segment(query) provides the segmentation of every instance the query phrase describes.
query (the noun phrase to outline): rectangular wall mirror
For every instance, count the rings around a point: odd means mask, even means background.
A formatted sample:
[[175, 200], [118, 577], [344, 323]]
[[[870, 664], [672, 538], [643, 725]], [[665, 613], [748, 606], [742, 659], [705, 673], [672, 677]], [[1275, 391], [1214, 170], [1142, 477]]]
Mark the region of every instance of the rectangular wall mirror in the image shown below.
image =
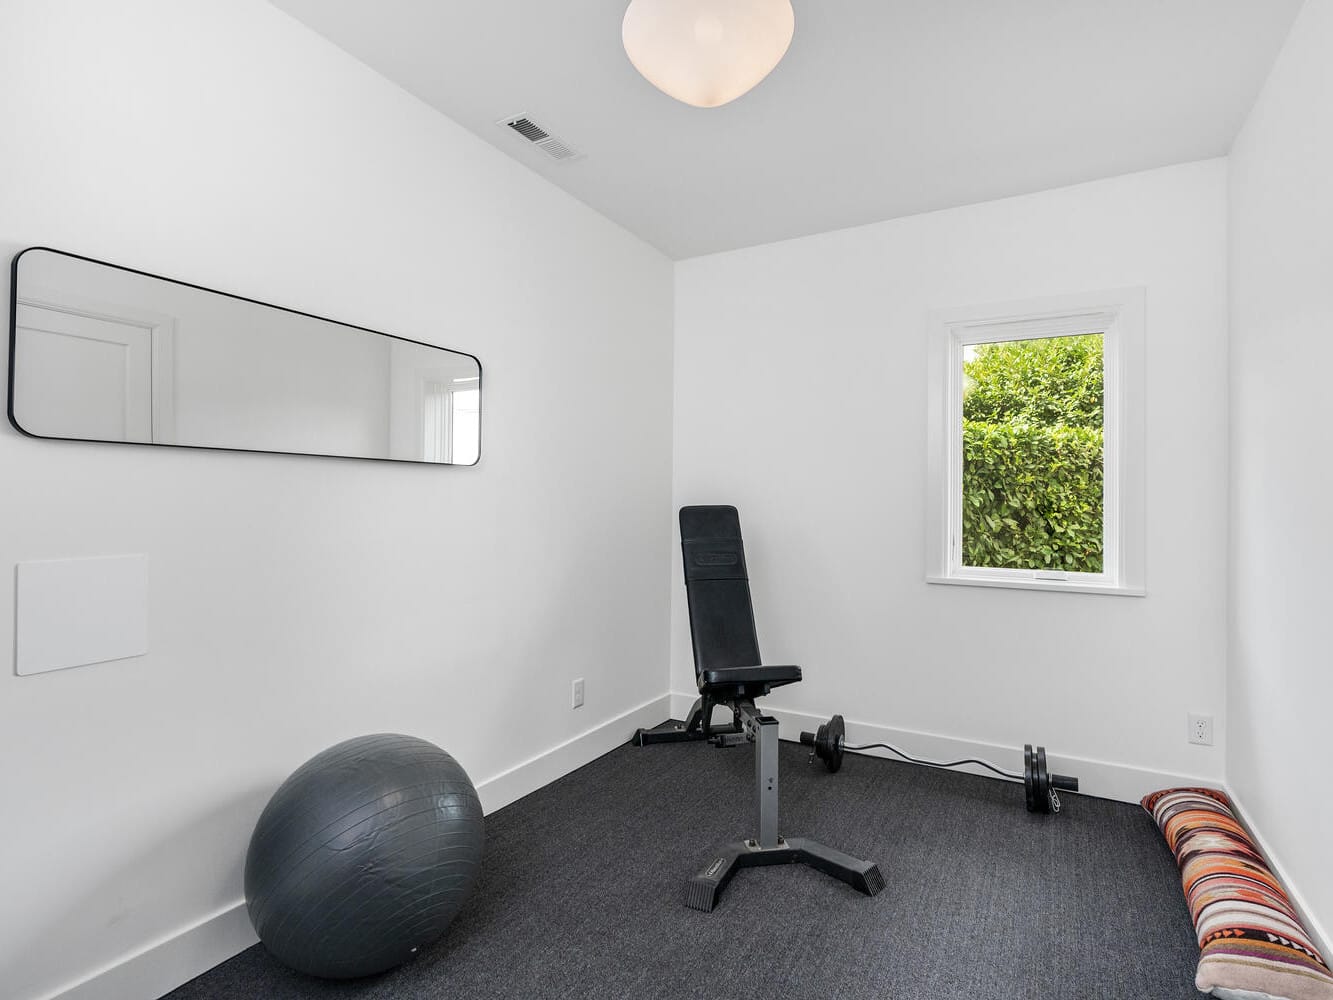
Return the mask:
[[33, 437], [333, 456], [460, 465], [476, 464], [480, 455], [481, 365], [473, 356], [45, 248], [30, 248], [14, 257], [11, 300], [9, 420], [18, 430]]

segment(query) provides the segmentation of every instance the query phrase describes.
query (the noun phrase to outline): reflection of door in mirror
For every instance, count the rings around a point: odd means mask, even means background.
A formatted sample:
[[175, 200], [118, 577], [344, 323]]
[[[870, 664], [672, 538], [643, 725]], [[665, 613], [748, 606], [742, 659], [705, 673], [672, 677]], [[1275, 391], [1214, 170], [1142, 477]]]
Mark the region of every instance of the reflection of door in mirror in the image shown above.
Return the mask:
[[24, 359], [25, 377], [15, 384], [15, 407], [44, 436], [76, 439], [172, 443], [172, 323], [170, 318], [131, 313], [119, 307], [52, 296], [20, 298], [16, 304], [15, 327], [16, 348]]

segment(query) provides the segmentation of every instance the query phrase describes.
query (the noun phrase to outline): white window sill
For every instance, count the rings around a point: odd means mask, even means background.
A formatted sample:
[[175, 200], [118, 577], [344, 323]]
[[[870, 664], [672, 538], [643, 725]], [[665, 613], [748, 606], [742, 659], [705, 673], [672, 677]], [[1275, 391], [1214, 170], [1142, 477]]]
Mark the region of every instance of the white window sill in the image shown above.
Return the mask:
[[1131, 597], [1143, 597], [1147, 595], [1144, 588], [1103, 584], [1089, 584], [1060, 580], [1042, 580], [1027, 578], [1014, 578], [1010, 579], [989, 577], [953, 576], [926, 576], [928, 584], [1030, 590]]

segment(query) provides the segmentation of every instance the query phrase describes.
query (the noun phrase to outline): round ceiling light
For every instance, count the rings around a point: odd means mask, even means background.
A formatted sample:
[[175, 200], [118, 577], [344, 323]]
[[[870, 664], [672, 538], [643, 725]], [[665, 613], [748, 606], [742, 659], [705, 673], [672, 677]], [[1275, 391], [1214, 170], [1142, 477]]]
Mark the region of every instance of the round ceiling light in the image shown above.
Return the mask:
[[629, 60], [650, 83], [673, 98], [698, 108], [719, 107], [745, 94], [765, 78], [783, 58], [793, 37], [795, 17], [790, 0], [631, 0], [622, 23], [622, 38]]

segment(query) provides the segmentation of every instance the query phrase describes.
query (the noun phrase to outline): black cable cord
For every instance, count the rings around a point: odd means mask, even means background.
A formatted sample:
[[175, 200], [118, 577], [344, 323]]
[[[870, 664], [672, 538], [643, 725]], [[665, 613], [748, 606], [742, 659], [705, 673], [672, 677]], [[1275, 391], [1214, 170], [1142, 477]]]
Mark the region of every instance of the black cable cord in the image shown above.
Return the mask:
[[968, 764], [974, 764], [985, 768], [1002, 777], [1020, 781], [1026, 781], [1023, 776], [1002, 770], [985, 761], [973, 758], [962, 759], [954, 762], [939, 762], [916, 758], [893, 746], [885, 743], [871, 743], [873, 744], [856, 745], [844, 744], [843, 749], [849, 751], [859, 751], [879, 748], [887, 750], [910, 762], [930, 766], [942, 768], [950, 768]]

